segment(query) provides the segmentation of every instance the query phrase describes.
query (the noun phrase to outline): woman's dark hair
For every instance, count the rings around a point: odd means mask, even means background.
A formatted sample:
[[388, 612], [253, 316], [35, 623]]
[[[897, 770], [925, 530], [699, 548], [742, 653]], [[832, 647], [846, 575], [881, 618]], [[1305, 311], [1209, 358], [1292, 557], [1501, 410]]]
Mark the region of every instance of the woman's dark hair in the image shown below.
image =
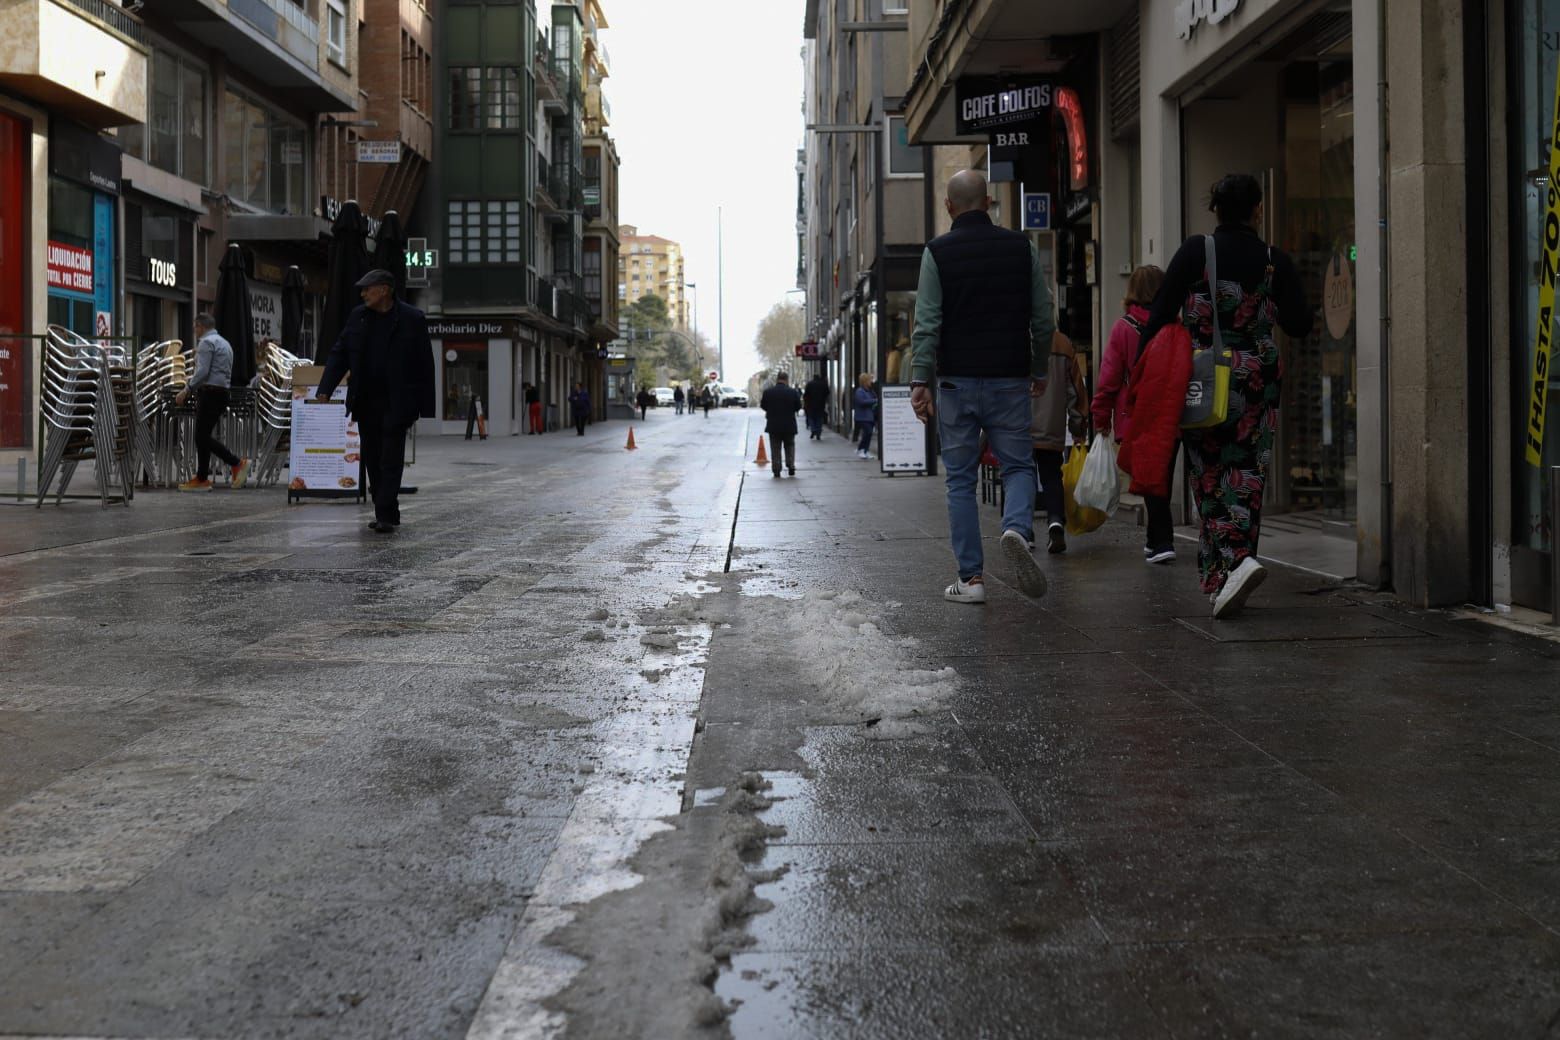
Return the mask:
[[1261, 186], [1253, 175], [1236, 173], [1225, 176], [1211, 188], [1209, 209], [1216, 214], [1220, 224], [1248, 223], [1263, 197]]

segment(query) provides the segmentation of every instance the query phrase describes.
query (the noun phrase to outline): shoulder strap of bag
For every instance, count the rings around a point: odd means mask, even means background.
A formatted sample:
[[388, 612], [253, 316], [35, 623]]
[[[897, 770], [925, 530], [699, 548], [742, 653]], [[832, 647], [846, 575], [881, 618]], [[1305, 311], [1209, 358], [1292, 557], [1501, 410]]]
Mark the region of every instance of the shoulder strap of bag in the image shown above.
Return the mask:
[[1205, 235], [1205, 262], [1209, 288], [1213, 345], [1218, 357], [1223, 355], [1223, 345], [1219, 319], [1218, 296], [1217, 261], [1214, 236], [1210, 234]]

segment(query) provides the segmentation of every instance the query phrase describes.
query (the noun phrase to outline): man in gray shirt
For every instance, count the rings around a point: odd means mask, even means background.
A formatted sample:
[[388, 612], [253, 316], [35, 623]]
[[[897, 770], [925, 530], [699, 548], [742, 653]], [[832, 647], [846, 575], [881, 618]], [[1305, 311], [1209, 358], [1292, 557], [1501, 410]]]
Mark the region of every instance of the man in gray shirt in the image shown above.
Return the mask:
[[196, 401], [195, 438], [197, 470], [194, 478], [178, 485], [180, 492], [204, 492], [213, 489], [209, 476], [210, 459], [213, 453], [230, 469], [233, 489], [242, 487], [247, 479], [251, 460], [239, 458], [214, 438], [215, 428], [228, 405], [233, 359], [232, 345], [216, 331], [213, 316], [204, 312], [196, 316], [195, 326], [198, 339], [195, 371], [185, 388], [176, 397], [176, 404], [183, 405], [193, 395]]

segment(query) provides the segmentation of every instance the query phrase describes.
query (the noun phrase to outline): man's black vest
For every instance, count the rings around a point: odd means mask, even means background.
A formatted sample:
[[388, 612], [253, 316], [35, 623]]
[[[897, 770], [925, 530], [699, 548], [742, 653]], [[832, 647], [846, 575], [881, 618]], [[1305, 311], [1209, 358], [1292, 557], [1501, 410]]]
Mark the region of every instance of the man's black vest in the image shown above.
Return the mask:
[[1028, 378], [1031, 374], [1030, 328], [1032, 292], [1031, 248], [1024, 234], [994, 226], [985, 211], [969, 211], [956, 217], [951, 230], [928, 244], [938, 269], [942, 291], [942, 323], [937, 351], [937, 375], [948, 376]]

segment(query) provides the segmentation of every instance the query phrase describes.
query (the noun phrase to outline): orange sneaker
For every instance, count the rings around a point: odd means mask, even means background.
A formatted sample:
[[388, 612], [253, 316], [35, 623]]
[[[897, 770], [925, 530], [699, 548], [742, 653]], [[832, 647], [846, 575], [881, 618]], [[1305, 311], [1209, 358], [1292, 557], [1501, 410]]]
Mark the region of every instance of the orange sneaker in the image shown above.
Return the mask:
[[208, 479], [203, 480], [196, 478], [177, 485], [178, 492], [208, 492], [212, 490], [212, 482]]
[[237, 467], [232, 471], [231, 482], [232, 489], [238, 489], [243, 487], [247, 481], [251, 467], [251, 460], [247, 458], [241, 458]]

